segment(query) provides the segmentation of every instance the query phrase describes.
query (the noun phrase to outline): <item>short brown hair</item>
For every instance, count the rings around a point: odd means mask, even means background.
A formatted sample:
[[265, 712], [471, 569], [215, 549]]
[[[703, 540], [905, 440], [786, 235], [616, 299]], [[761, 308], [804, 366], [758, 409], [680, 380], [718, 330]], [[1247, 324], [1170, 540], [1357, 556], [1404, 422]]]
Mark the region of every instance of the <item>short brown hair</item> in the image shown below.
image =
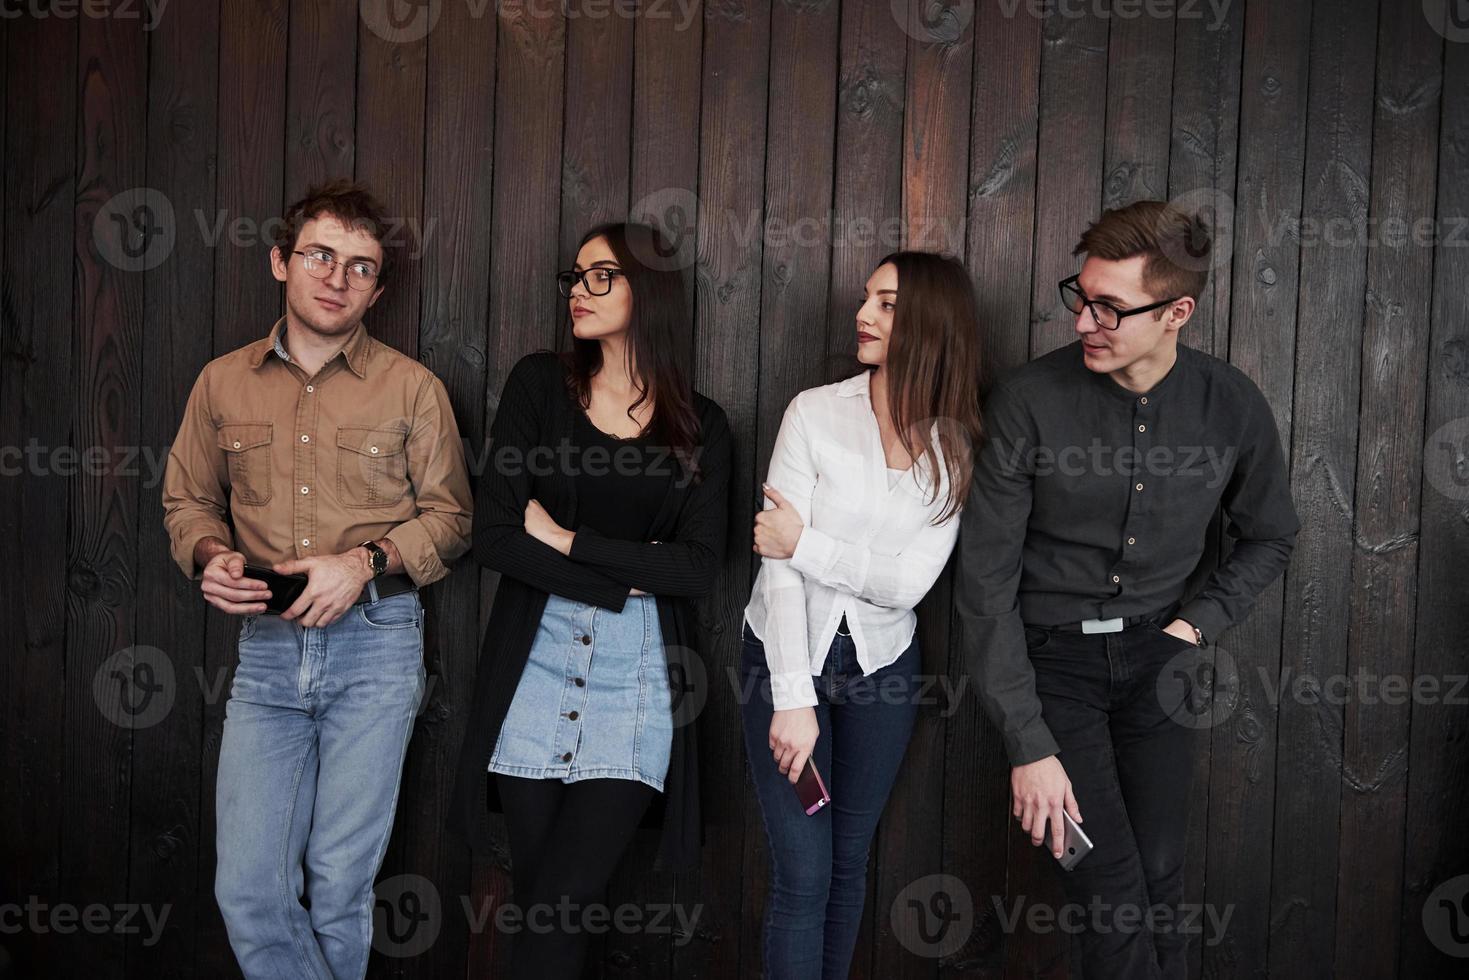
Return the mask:
[[1198, 215], [1189, 213], [1168, 202], [1145, 199], [1120, 208], [1107, 210], [1083, 232], [1072, 254], [1084, 254], [1111, 261], [1119, 261], [1141, 255], [1147, 258], [1143, 271], [1143, 287], [1158, 299], [1187, 296], [1197, 299], [1207, 284], [1212, 235], [1207, 223]]
[[355, 230], [363, 230], [378, 242], [384, 252], [376, 285], [383, 286], [392, 270], [397, 243], [389, 243], [390, 226], [381, 203], [365, 185], [345, 178], [340, 178], [309, 187], [302, 198], [289, 206], [277, 227], [275, 241], [282, 254], [282, 260], [287, 262], [297, 244], [301, 230], [307, 222], [326, 214]]

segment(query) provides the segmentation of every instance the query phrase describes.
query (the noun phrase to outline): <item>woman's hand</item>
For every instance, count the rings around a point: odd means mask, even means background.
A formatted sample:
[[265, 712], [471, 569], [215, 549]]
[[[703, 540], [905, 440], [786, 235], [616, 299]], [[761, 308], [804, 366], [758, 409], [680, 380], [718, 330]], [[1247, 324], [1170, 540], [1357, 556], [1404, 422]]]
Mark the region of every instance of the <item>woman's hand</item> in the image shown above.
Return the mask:
[[555, 521], [536, 499], [532, 498], [526, 505], [524, 517], [525, 530], [530, 535], [555, 549], [564, 555], [569, 555], [574, 537], [574, 533], [559, 526]]
[[802, 707], [793, 709], [777, 710], [773, 713], [769, 736], [769, 744], [778, 767], [793, 785], [797, 783], [819, 735], [819, 727], [814, 707]]
[[762, 484], [765, 496], [775, 503], [775, 509], [761, 509], [755, 517], [753, 550], [764, 558], [787, 559], [792, 556], [805, 525], [796, 509], [774, 488], [767, 484]]

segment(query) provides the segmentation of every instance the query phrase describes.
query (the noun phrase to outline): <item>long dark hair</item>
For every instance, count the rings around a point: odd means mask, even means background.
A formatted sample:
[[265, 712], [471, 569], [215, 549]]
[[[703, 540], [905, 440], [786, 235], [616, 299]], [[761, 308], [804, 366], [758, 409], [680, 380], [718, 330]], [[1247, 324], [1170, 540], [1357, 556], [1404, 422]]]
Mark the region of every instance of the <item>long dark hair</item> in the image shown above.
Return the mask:
[[898, 251], [885, 256], [877, 265], [894, 264], [898, 275], [897, 301], [887, 349], [888, 408], [897, 437], [917, 465], [919, 449], [932, 477], [935, 498], [939, 487], [939, 461], [929, 423], [937, 422], [938, 438], [949, 480], [949, 492], [944, 511], [934, 521], [939, 523], [955, 514], [968, 496], [973, 470], [973, 457], [984, 437], [978, 400], [984, 369], [981, 356], [977, 302], [967, 270], [957, 260], [940, 254], [918, 251]]
[[[663, 268], [657, 258], [674, 254], [658, 231], [649, 225], [630, 222], [610, 222], [591, 228], [580, 240], [577, 251], [596, 238], [605, 239], [633, 294], [626, 346], [628, 375], [640, 393], [626, 413], [632, 419], [634, 409], [652, 399], [654, 412], [642, 434], [651, 435], [670, 448], [684, 468], [696, 481], [701, 478], [694, 451], [699, 432], [699, 418], [693, 404], [691, 377], [692, 333], [684, 280], [677, 268]], [[591, 378], [602, 368], [602, 345], [596, 340], [585, 340], [571, 336], [570, 349], [562, 353], [568, 391], [584, 409], [590, 406]]]

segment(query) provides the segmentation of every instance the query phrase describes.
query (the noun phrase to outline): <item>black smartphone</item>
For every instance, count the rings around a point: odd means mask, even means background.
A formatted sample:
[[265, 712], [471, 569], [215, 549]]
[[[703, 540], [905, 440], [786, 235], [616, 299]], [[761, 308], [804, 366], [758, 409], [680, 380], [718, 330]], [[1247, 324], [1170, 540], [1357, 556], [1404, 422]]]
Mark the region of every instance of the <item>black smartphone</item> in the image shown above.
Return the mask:
[[831, 799], [820, 775], [809, 756], [800, 777], [794, 787], [803, 808], [808, 816], [813, 815], [819, 810], [830, 803]]
[[272, 594], [265, 600], [267, 613], [279, 614], [288, 610], [300, 596], [308, 581], [308, 577], [303, 574], [281, 574], [268, 567], [257, 566], [247, 563], [244, 567], [244, 577], [264, 581]]

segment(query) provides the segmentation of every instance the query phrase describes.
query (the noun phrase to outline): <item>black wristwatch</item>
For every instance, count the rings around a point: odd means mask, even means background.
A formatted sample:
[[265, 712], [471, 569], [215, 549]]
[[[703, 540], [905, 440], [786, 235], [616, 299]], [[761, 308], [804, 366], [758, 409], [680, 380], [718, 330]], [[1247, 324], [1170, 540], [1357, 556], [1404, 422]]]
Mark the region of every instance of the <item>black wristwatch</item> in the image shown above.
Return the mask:
[[367, 550], [369, 557], [369, 561], [374, 579], [386, 571], [389, 559], [386, 551], [369, 539], [358, 546]]

